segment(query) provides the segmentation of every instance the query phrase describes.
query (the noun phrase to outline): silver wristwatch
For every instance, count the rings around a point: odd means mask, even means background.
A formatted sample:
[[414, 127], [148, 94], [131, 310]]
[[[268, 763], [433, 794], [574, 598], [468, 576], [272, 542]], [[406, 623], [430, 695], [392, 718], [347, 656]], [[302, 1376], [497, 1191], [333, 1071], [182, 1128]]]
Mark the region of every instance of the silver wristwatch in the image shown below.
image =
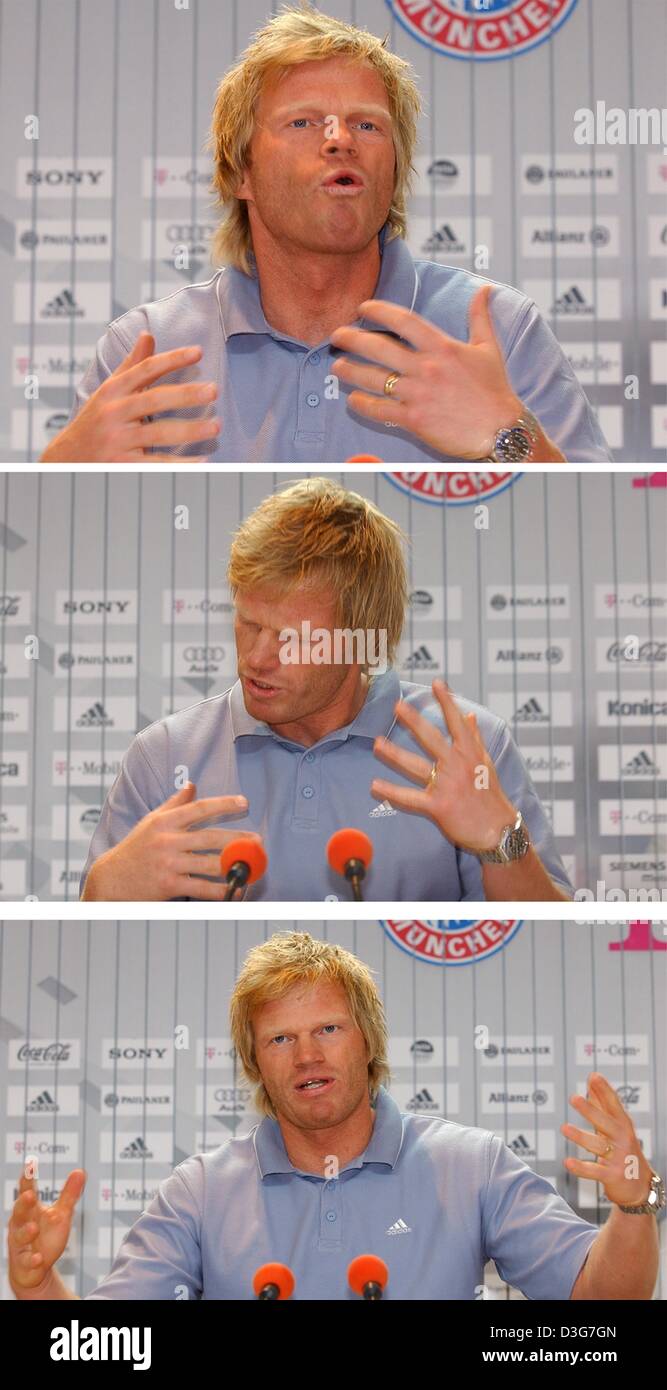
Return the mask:
[[533, 450], [539, 436], [539, 425], [535, 416], [524, 406], [521, 414], [512, 425], [500, 428], [496, 433], [492, 450], [486, 461], [498, 463], [512, 463], [532, 460]]
[[506, 864], [522, 858], [527, 852], [530, 846], [530, 840], [520, 810], [515, 822], [503, 828], [499, 842], [495, 849], [488, 851], [475, 851], [480, 862]]
[[625, 1205], [618, 1203], [619, 1209], [628, 1214], [657, 1214], [659, 1210], [663, 1209], [667, 1203], [664, 1181], [656, 1172], [652, 1170], [649, 1194], [646, 1202], [638, 1205]]

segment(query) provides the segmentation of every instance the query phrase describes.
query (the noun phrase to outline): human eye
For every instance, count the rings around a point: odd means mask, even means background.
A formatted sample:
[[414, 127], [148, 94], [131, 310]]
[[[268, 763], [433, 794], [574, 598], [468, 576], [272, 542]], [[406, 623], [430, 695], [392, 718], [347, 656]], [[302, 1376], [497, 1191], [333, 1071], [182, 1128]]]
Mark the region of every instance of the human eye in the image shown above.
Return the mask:
[[271, 1039], [271, 1042], [280, 1045], [282, 1040], [283, 1041], [286, 1039], [287, 1035], [282, 1034], [276, 1035]]
[[322, 1031], [327, 1032], [334, 1031], [338, 1031], [338, 1025], [330, 1024], [328, 1025], [323, 1025]]
[[303, 117], [292, 119], [289, 123], [290, 125], [295, 126], [299, 128], [304, 128], [308, 123], [308, 118]]
[[378, 126], [373, 122], [368, 119], [365, 119], [359, 122], [360, 126], [370, 128], [374, 130], [379, 130], [379, 126]]

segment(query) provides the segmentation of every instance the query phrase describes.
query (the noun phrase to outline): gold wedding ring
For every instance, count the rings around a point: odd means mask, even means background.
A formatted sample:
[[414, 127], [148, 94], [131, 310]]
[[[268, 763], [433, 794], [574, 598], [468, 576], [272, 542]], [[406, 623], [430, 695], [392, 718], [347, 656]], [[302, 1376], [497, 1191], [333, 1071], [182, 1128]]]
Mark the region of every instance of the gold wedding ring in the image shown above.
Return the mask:
[[396, 384], [400, 379], [400, 375], [392, 373], [387, 376], [384, 385], [384, 394], [390, 396], [393, 392]]
[[429, 787], [433, 787], [436, 785], [438, 773], [437, 764], [438, 763], [434, 762], [431, 768], [429, 776]]

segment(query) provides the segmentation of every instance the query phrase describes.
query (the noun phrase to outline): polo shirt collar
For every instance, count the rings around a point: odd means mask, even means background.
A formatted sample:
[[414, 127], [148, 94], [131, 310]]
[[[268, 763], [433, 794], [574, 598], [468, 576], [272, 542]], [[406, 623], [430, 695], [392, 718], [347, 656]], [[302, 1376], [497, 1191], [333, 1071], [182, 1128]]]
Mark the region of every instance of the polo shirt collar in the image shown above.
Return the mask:
[[[351, 736], [373, 739], [381, 734], [386, 736], [394, 721], [394, 705], [401, 695], [399, 676], [392, 667], [385, 672], [373, 678], [363, 706], [353, 721], [349, 724], [328, 734], [312, 747], [317, 747], [329, 741], [344, 741]], [[248, 712], [245, 706], [241, 681], [237, 680], [230, 690], [229, 705], [233, 741], [242, 736], [271, 736], [283, 742], [291, 742], [278, 736], [266, 722], [255, 719]]]
[[[217, 290], [224, 340], [239, 334], [265, 334], [282, 341], [295, 342], [299, 341], [274, 329], [268, 324], [262, 308], [257, 275], [249, 276], [233, 266], [226, 266], [218, 278]], [[415, 263], [404, 238], [396, 235], [387, 241], [388, 223], [378, 233], [381, 256], [380, 274], [373, 297], [390, 301], [409, 309], [413, 308], [418, 288], [418, 278]], [[360, 320], [366, 328], [377, 332], [379, 326], [369, 320]]]
[[[345, 1171], [349, 1168], [360, 1168], [369, 1163], [383, 1164], [393, 1169], [398, 1159], [403, 1141], [403, 1119], [397, 1104], [386, 1089], [380, 1086], [375, 1105], [376, 1118], [369, 1144], [363, 1153], [346, 1165]], [[279, 1123], [271, 1117], [265, 1116], [254, 1132], [253, 1141], [260, 1175], [262, 1179], [270, 1175], [283, 1173], [308, 1177], [316, 1179], [318, 1175], [303, 1172], [292, 1165], [288, 1157]]]

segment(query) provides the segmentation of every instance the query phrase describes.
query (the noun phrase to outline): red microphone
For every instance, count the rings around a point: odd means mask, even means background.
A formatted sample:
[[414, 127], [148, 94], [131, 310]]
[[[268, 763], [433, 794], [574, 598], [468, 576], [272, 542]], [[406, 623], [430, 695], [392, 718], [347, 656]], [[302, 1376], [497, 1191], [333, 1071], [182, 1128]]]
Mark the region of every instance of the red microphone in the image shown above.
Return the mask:
[[382, 1299], [384, 1289], [388, 1281], [389, 1274], [387, 1266], [381, 1258], [371, 1254], [357, 1256], [350, 1264], [348, 1268], [348, 1282], [354, 1293], [367, 1300], [378, 1301]]
[[231, 900], [236, 889], [254, 882], [262, 876], [266, 870], [268, 863], [267, 855], [260, 841], [243, 837], [238, 837], [227, 844], [220, 856], [221, 873], [228, 886], [223, 901], [227, 902]]
[[373, 462], [378, 464], [384, 462], [377, 456], [362, 453], [352, 456], [345, 460], [346, 463]]
[[367, 834], [355, 828], [344, 828], [334, 833], [327, 843], [327, 856], [330, 867], [336, 872], [344, 876], [352, 885], [353, 898], [357, 901], [363, 901], [361, 885], [373, 857], [373, 845]]
[[253, 1280], [253, 1290], [260, 1301], [289, 1299], [295, 1287], [295, 1278], [289, 1267], [281, 1263], [271, 1262], [263, 1265], [255, 1273]]

